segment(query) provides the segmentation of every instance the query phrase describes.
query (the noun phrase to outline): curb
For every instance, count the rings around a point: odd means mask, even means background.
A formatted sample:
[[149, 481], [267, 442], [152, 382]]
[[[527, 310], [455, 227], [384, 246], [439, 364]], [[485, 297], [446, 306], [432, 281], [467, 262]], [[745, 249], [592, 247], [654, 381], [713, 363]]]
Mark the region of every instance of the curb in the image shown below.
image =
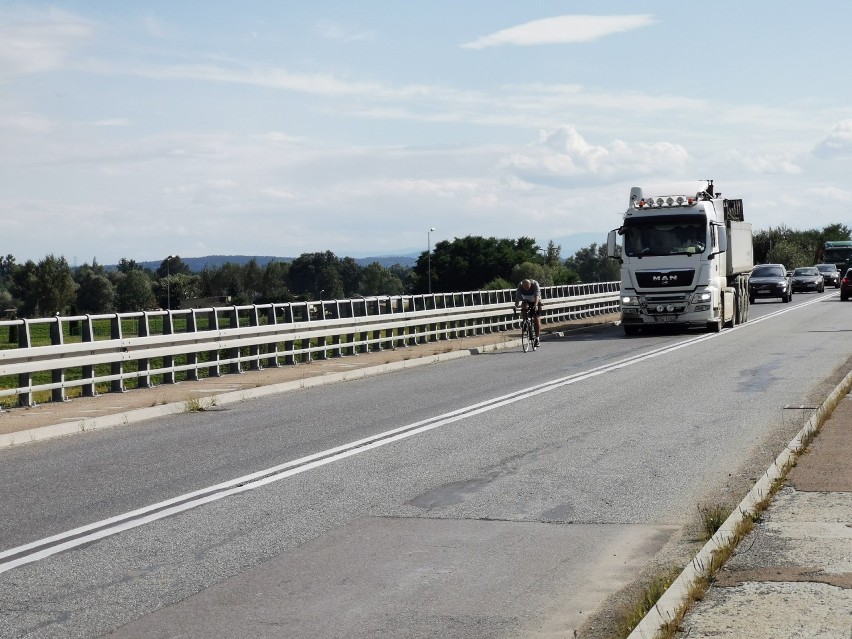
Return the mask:
[[772, 486], [807, 447], [807, 442], [817, 433], [833, 412], [840, 400], [852, 391], [852, 371], [850, 371], [828, 396], [799, 432], [787, 445], [718, 530], [689, 563], [651, 609], [629, 635], [626, 639], [654, 639], [667, 623], [671, 622], [688, 606], [690, 590], [700, 577], [705, 576], [712, 563], [713, 554], [718, 550], [730, 546], [737, 528], [771, 492]]

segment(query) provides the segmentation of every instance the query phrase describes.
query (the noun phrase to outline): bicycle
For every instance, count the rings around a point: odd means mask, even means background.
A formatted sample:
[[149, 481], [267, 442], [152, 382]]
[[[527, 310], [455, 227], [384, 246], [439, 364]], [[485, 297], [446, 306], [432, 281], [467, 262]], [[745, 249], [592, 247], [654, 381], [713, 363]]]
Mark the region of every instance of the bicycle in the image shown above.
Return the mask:
[[[535, 329], [534, 314], [528, 311], [523, 316], [521, 324], [521, 339], [522, 349], [525, 353], [532, 347], [533, 351], [537, 349], [535, 334]], [[519, 312], [515, 309], [515, 316]]]

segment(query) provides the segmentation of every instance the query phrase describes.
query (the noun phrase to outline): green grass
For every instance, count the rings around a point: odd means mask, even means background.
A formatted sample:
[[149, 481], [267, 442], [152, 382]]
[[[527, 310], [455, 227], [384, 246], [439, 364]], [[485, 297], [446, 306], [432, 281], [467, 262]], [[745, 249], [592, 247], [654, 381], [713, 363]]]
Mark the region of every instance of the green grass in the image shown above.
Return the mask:
[[192, 398], [185, 403], [185, 412], [203, 412], [217, 405], [217, 400], [215, 396], [206, 399], [200, 398]]
[[698, 510], [701, 517], [703, 528], [705, 541], [709, 540], [718, 530], [727, 519], [730, 514], [732, 509], [721, 505], [717, 505], [703, 506], [699, 505]]
[[682, 570], [673, 567], [665, 570], [661, 573], [650, 578], [641, 589], [634, 602], [623, 611], [618, 624], [619, 637], [627, 637], [659, 600], [666, 591], [677, 578]]

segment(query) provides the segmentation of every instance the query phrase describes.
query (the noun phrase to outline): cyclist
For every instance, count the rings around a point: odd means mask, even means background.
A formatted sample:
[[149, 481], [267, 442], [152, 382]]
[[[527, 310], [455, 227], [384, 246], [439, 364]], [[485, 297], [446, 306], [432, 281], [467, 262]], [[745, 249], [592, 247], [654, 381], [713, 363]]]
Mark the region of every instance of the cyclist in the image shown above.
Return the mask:
[[541, 300], [541, 291], [539, 283], [533, 279], [524, 279], [519, 285], [515, 293], [515, 311], [520, 305], [522, 309], [523, 317], [526, 318], [530, 308], [532, 308], [532, 315], [534, 319], [535, 337], [534, 347], [538, 347], [541, 326], [540, 313], [542, 307]]

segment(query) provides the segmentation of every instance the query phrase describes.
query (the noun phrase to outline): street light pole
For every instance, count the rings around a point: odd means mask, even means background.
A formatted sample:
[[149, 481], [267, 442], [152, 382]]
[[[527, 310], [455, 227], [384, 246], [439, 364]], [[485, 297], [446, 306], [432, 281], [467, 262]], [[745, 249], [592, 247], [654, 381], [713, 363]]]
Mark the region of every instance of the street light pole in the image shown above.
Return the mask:
[[166, 258], [167, 274], [167, 310], [170, 310], [170, 264], [171, 260], [176, 256], [170, 255]]
[[431, 294], [431, 232], [434, 232], [436, 230], [433, 226], [427, 232], [427, 267], [428, 289], [428, 293]]

